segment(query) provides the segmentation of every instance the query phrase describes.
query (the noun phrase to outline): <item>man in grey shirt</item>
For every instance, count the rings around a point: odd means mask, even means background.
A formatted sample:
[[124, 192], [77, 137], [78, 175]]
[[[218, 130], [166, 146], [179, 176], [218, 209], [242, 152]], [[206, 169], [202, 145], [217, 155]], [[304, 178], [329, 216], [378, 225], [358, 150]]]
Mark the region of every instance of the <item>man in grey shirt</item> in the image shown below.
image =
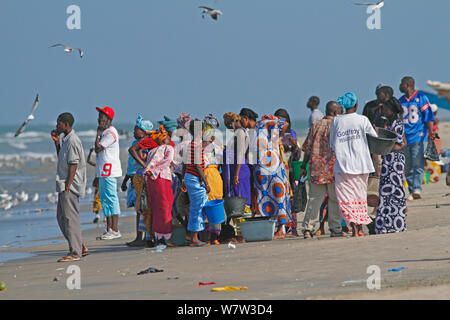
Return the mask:
[[[81, 141], [72, 128], [74, 121], [73, 116], [69, 113], [64, 113], [58, 116], [56, 130], [51, 131], [51, 136], [55, 144], [58, 158], [56, 181], [56, 190], [58, 193], [57, 218], [59, 226], [64, 236], [68, 242], [70, 251], [68, 255], [58, 260], [58, 262], [66, 262], [79, 261], [83, 255], [87, 255], [88, 249], [82, 244], [81, 225], [79, 210], [79, 197], [84, 197], [86, 185], [86, 164], [84, 152]], [[61, 144], [60, 141], [60, 134], [64, 133]]]
[[311, 128], [315, 122], [316, 122], [324, 118], [324, 114], [318, 109], [318, 107], [320, 103], [320, 99], [316, 96], [311, 96], [313, 97], [310, 97], [307, 103], [307, 108], [311, 109], [311, 114], [309, 118], [309, 127]]

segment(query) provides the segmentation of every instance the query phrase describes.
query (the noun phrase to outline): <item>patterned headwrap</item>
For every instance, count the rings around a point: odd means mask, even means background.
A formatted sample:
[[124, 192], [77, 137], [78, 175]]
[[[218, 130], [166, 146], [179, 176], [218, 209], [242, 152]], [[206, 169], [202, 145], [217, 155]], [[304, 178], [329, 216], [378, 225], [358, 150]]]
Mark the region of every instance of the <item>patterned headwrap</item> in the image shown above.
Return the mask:
[[242, 119], [241, 118], [240, 115], [237, 114], [232, 112], [227, 112], [229, 113], [224, 114], [223, 119], [224, 117], [224, 123], [227, 128], [232, 128], [232, 124], [237, 121]]
[[202, 122], [204, 122], [206, 126], [210, 126], [216, 129], [219, 128], [220, 125], [218, 119], [211, 114], [205, 116], [204, 121]]
[[211, 114], [210, 114], [206, 116], [203, 121], [204, 127], [204, 132], [203, 137], [204, 141], [210, 141], [212, 137], [213, 137], [215, 133], [215, 128], [216, 130], [219, 126], [219, 122], [217, 118], [216, 118]]
[[190, 114], [186, 114], [183, 112], [181, 112], [180, 116], [176, 121], [179, 127], [184, 129], [189, 130], [189, 126], [192, 119]]
[[165, 139], [168, 135], [168, 133], [165, 129], [163, 125], [161, 125], [159, 129], [152, 132], [151, 131], [150, 137], [156, 142], [157, 142], [159, 138], [159, 142], [160, 142]]
[[347, 92], [342, 96], [337, 99], [337, 101], [343, 108], [348, 109], [353, 108], [356, 104], [358, 100], [356, 95], [355, 94], [351, 92]]
[[136, 121], [136, 126], [142, 130], [147, 134], [148, 134], [152, 131], [153, 127], [153, 123], [152, 122], [148, 120], [144, 120], [142, 116], [140, 115], [138, 115], [138, 117]]
[[279, 118], [273, 115], [267, 114], [268, 115], [264, 115], [262, 118], [262, 120], [278, 120]]
[[178, 126], [178, 125], [177, 121], [173, 120], [170, 118], [166, 116], [164, 116], [164, 120], [162, 121], [158, 121], [159, 124], [164, 126], [165, 130], [171, 132], [177, 131], [176, 130]]

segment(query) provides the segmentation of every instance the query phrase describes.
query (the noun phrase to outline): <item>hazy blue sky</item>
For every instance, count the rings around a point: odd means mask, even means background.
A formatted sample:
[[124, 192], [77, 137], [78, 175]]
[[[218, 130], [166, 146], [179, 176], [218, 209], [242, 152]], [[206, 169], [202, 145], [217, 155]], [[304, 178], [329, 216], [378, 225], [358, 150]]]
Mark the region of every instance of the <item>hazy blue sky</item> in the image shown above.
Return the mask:
[[[0, 105], [1, 111], [0, 124], [20, 123], [29, 112], [36, 93], [40, 94], [41, 102], [36, 114], [36, 123], [53, 122], [58, 114], [65, 111], [73, 112], [79, 123], [96, 121], [95, 106], [109, 105], [116, 110], [118, 122], [133, 121], [138, 112], [151, 119], [160, 118], [164, 113], [175, 118], [182, 110], [201, 117], [210, 111], [220, 117], [227, 111], [238, 111], [243, 106], [249, 106], [260, 114], [272, 112], [279, 106], [287, 107], [293, 119], [307, 118], [305, 103], [310, 95], [319, 95], [324, 102], [352, 89], [363, 103], [373, 98], [376, 85], [381, 82], [393, 86], [397, 96], [399, 80], [405, 75], [414, 75], [420, 88], [427, 88], [426, 80], [450, 81], [450, 0], [387, 0], [382, 12], [382, 30], [369, 31], [366, 27], [367, 16], [365, 7], [355, 6], [352, 0], [136, 0], [121, 1], [101, 0], [0, 0], [0, 30], [2, 46], [0, 53]], [[73, 3], [81, 7], [82, 30], [68, 30], [66, 8]], [[217, 22], [202, 18], [199, 5], [217, 7], [225, 13]], [[81, 47], [86, 51], [83, 60], [76, 54], [64, 54], [61, 48], [47, 48], [59, 42]]]

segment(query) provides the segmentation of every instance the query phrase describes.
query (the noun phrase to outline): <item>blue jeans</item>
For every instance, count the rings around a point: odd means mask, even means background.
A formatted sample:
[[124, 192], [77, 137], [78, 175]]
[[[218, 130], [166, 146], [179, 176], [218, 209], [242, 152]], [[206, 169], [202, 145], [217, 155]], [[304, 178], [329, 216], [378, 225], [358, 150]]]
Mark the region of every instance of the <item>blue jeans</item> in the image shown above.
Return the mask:
[[405, 173], [408, 187], [410, 194], [414, 192], [421, 192], [422, 188], [422, 184], [424, 177], [425, 157], [424, 159], [425, 142], [418, 142], [418, 143], [407, 145], [404, 150], [404, 154], [406, 159], [405, 164]]

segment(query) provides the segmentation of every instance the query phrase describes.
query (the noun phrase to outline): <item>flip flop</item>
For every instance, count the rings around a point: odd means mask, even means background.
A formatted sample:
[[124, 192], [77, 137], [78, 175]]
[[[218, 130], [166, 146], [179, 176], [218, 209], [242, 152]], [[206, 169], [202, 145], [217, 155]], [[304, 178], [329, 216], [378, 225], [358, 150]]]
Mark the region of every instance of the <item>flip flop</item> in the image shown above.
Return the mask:
[[189, 245], [192, 247], [198, 247], [205, 246], [208, 244], [204, 242], [199, 242], [197, 243], [193, 243]]
[[56, 262], [61, 262], [59, 263], [66, 262], [71, 262], [80, 261], [81, 259], [82, 258], [71, 256], [67, 256], [62, 258], [61, 258]]

